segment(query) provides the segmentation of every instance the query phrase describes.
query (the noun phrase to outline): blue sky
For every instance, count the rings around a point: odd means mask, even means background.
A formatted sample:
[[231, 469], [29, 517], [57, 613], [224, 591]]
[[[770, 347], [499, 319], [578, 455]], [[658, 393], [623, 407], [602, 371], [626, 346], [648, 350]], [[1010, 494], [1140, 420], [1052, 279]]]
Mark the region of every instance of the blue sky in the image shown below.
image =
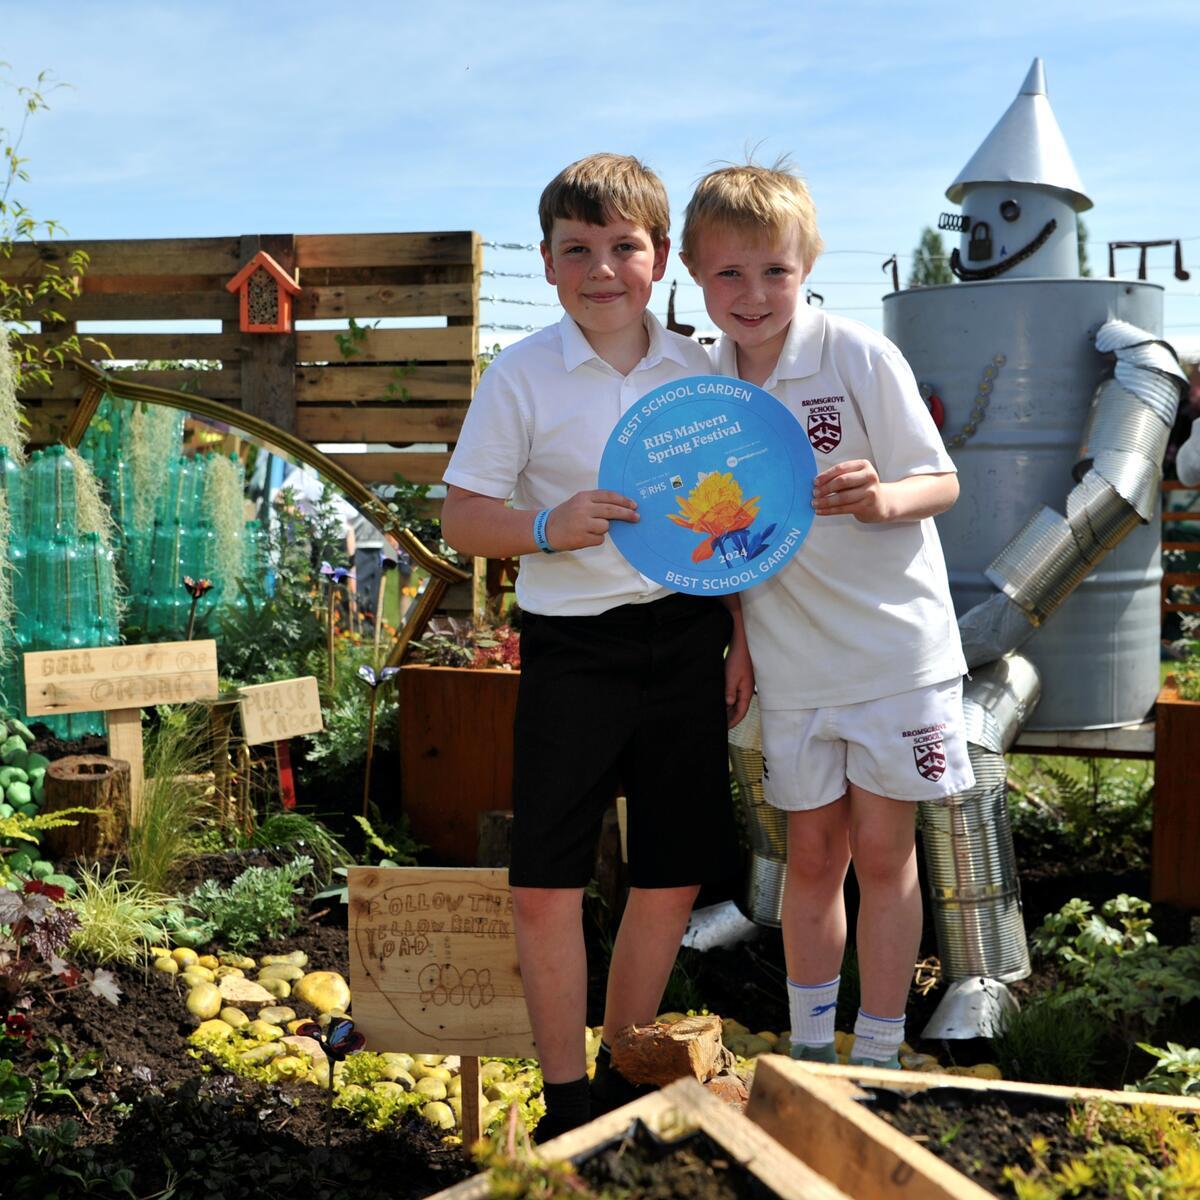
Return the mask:
[[[1194, 65], [1200, 10], [1194, 3], [906, 3], [630, 3], [361, 2], [346, 8], [305, 2], [95, 3], [15, 4], [7, 0], [0, 21], [0, 54], [11, 82], [28, 83], [43, 67], [66, 84], [29, 126], [24, 148], [32, 178], [17, 197], [79, 238], [230, 235], [239, 233], [475, 229], [491, 242], [535, 243], [537, 193], [561, 165], [600, 148], [638, 154], [659, 170], [672, 196], [676, 229], [693, 182], [708, 166], [757, 146], [761, 159], [788, 152], [811, 183], [827, 248], [810, 281], [828, 308], [880, 326], [884, 257], [910, 253], [922, 228], [951, 207], [942, 194], [1017, 92], [1034, 55], [1044, 58], [1050, 100], [1095, 208], [1087, 214], [1093, 271], [1104, 273], [1107, 241], [1182, 237], [1192, 281], [1174, 282], [1169, 251], [1157, 251], [1150, 279], [1167, 284], [1166, 334], [1200, 345], [1200, 161], [1193, 140], [1200, 104], [1200, 75]], [[534, 278], [485, 278], [484, 295], [539, 304], [484, 303], [484, 323], [540, 326], [556, 318], [552, 289]], [[488, 249], [485, 268], [521, 275], [540, 267], [529, 250]], [[680, 311], [706, 328], [698, 293], [673, 257], [666, 279], [680, 279]], [[14, 95], [0, 96], [0, 123], [10, 127], [19, 116]], [[509, 340], [512, 331], [484, 330], [485, 341]], [[1126, 253], [1120, 274], [1133, 274], [1136, 256]], [[665, 283], [653, 307], [665, 310]]]

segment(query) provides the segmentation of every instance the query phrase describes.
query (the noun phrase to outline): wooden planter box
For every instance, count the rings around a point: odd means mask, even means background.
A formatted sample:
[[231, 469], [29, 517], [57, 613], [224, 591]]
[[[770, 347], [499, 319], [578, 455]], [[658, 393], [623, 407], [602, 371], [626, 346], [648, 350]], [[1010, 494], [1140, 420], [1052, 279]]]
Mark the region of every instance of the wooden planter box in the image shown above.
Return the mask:
[[1156, 703], [1156, 748], [1151, 875], [1151, 900], [1200, 909], [1200, 737], [1200, 702], [1180, 699], [1174, 676], [1168, 676]]
[[975, 1079], [971, 1077], [799, 1063], [778, 1055], [759, 1056], [746, 1115], [816, 1172], [856, 1200], [991, 1200], [993, 1195], [859, 1103], [860, 1084], [916, 1093], [934, 1087], [1058, 1100], [1099, 1099], [1123, 1105], [1150, 1105], [1200, 1112], [1200, 1100], [1172, 1096]]
[[[782, 1200], [847, 1200], [846, 1195], [821, 1177], [735, 1109], [713, 1097], [693, 1079], [682, 1079], [538, 1147], [538, 1151], [544, 1159], [581, 1161], [627, 1131], [638, 1117], [660, 1138], [682, 1137], [698, 1129], [709, 1135], [735, 1162]], [[491, 1184], [489, 1175], [484, 1173], [436, 1194], [431, 1200], [488, 1200]]]
[[478, 670], [413, 664], [402, 666], [398, 675], [399, 739], [403, 812], [409, 817], [414, 837], [430, 847], [439, 865], [475, 866], [479, 815], [491, 809], [511, 809], [512, 741], [520, 672], [495, 669]]

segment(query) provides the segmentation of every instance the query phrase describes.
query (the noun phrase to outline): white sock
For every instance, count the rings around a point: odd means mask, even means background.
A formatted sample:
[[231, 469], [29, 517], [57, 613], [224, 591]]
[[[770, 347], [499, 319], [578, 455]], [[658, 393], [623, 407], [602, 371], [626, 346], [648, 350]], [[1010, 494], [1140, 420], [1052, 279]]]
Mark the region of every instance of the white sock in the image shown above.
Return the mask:
[[855, 1039], [852, 1052], [852, 1057], [885, 1062], [897, 1054], [904, 1039], [905, 1017], [883, 1018], [867, 1013], [859, 1008], [854, 1031]]
[[793, 1045], [799, 1044], [812, 1046], [829, 1044], [834, 1041], [834, 1035], [837, 999], [840, 982], [840, 975], [827, 983], [815, 985], [801, 985], [788, 980], [787, 985], [791, 1023], [791, 1040]]

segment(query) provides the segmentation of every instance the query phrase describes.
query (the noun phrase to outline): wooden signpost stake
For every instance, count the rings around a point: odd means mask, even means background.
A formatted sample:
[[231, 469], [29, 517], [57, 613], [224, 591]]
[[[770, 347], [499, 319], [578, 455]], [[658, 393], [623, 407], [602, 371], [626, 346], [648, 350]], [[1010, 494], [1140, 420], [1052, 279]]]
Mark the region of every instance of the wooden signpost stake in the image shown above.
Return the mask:
[[141, 795], [144, 780], [141, 709], [150, 705], [187, 703], [217, 697], [218, 689], [216, 642], [205, 640], [32, 652], [23, 656], [27, 715], [38, 716], [104, 711], [107, 725], [109, 757], [130, 763], [130, 817], [132, 825], [139, 823]]
[[323, 725], [318, 684], [315, 677], [308, 676], [240, 688], [240, 711], [244, 742], [248, 746], [270, 742], [274, 743], [282, 807], [289, 810], [295, 807], [295, 795], [290, 756], [290, 739], [295, 736], [322, 731]]
[[468, 1148], [482, 1133], [479, 1056], [531, 1057], [535, 1052], [518, 966], [507, 871], [495, 869], [350, 868], [349, 872], [350, 971], [355, 1023], [372, 1050], [461, 1055], [463, 1145]]

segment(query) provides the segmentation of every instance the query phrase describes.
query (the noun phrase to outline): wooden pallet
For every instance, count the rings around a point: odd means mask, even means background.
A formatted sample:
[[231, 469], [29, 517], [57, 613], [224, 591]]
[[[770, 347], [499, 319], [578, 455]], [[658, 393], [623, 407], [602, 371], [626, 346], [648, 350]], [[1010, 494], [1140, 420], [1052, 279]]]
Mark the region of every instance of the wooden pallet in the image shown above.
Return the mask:
[[[727, 1154], [782, 1200], [847, 1200], [846, 1194], [824, 1179], [733, 1108], [712, 1097], [694, 1079], [681, 1079], [658, 1092], [641, 1098], [539, 1147], [539, 1152], [549, 1160], [580, 1160], [621, 1135], [639, 1118], [660, 1137], [681, 1137], [698, 1129], [709, 1135]], [[431, 1200], [488, 1200], [491, 1182], [486, 1172], [436, 1194]]]
[[972, 1077], [793, 1062], [778, 1055], [759, 1056], [746, 1115], [812, 1169], [855, 1200], [990, 1200], [991, 1194], [859, 1103], [865, 1085], [916, 1093], [940, 1086], [999, 1095], [1081, 1101], [1096, 1099], [1127, 1105], [1150, 1105], [1200, 1112], [1200, 1100], [1171, 1096], [976, 1079]]

